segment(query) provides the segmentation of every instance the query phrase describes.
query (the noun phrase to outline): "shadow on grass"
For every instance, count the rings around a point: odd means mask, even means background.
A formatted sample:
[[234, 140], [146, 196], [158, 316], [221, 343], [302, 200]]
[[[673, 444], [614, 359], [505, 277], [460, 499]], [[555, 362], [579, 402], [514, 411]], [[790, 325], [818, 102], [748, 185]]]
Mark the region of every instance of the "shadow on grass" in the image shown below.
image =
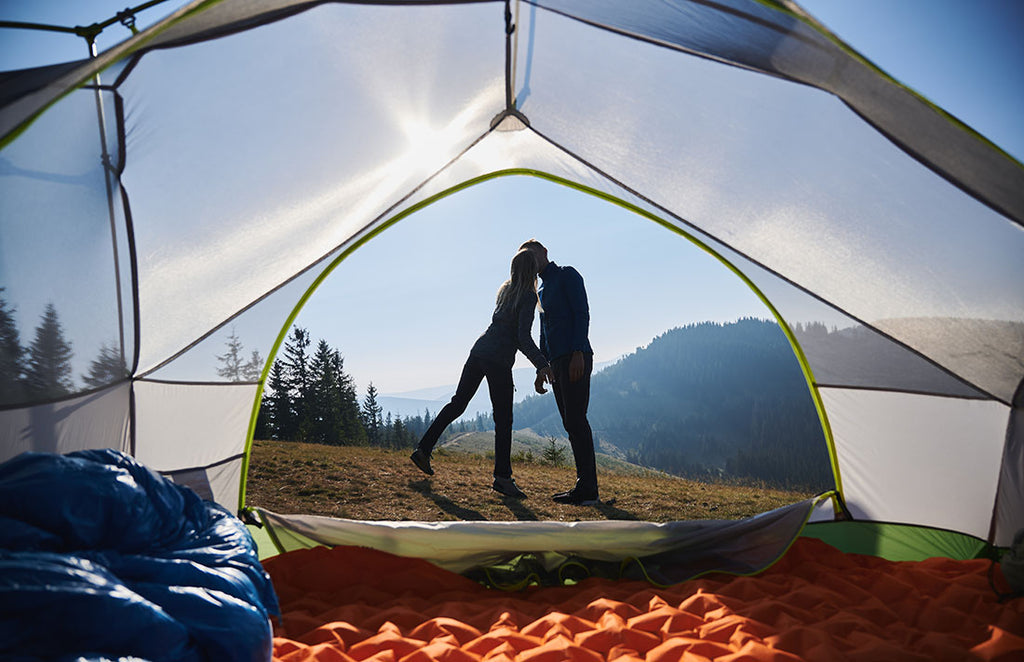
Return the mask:
[[[500, 500], [510, 510], [518, 521], [540, 521], [535, 511], [528, 507], [524, 501], [510, 497], [499, 496]], [[634, 513], [614, 506], [615, 500], [614, 498], [607, 502], [602, 502], [594, 506], [586, 506], [596, 510], [609, 520], [639, 520], [640, 518]]]
[[496, 495], [500, 500], [511, 512], [516, 519], [520, 521], [538, 521], [539, 519], [535, 512], [526, 506], [522, 499], [515, 498], [501, 495], [496, 493]]
[[618, 508], [614, 506], [615, 500], [614, 498], [607, 502], [602, 501], [593, 507], [604, 515], [608, 520], [637, 520], [641, 519], [636, 514], [626, 510]]
[[449, 498], [445, 496], [435, 493], [432, 489], [429, 479], [410, 480], [408, 486], [410, 489], [423, 495], [432, 500], [442, 511], [459, 519], [469, 521], [486, 521], [488, 518], [478, 511], [460, 506]]

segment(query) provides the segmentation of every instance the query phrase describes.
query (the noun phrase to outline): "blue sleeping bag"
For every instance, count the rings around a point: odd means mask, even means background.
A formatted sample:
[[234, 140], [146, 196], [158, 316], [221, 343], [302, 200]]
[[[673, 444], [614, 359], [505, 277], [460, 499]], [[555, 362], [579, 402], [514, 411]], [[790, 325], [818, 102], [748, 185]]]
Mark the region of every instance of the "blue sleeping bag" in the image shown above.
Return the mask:
[[242, 522], [225, 509], [168, 480], [125, 455], [113, 450], [89, 450], [62, 455], [26, 452], [0, 465], [0, 660], [95, 660], [124, 658], [154, 662], [243, 661], [270, 660], [273, 646], [269, 617], [278, 615], [278, 604], [270, 579], [260, 563], [254, 542]]

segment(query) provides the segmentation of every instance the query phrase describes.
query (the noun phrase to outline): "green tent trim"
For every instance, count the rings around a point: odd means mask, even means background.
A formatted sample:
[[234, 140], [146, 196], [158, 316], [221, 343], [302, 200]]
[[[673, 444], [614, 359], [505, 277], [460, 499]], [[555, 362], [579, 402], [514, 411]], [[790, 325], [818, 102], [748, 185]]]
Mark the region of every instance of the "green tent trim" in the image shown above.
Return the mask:
[[935, 557], [943, 557], [958, 560], [967, 560], [981, 558], [995, 558], [998, 550], [988, 542], [964, 533], [929, 527], [881, 522], [857, 521], [812, 522], [803, 529], [802, 536], [821, 540], [845, 552], [879, 557], [892, 561], [919, 561]]

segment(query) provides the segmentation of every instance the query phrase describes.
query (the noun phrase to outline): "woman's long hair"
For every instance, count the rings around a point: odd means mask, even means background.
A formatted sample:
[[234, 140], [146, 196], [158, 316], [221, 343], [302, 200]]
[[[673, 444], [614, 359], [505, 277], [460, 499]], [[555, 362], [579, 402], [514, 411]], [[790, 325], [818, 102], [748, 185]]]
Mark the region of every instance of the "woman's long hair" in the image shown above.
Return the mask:
[[537, 301], [537, 284], [538, 264], [535, 255], [528, 249], [520, 249], [512, 259], [510, 270], [510, 278], [501, 285], [497, 294], [496, 309], [503, 309], [507, 307], [518, 308], [524, 301], [531, 305], [535, 305]]

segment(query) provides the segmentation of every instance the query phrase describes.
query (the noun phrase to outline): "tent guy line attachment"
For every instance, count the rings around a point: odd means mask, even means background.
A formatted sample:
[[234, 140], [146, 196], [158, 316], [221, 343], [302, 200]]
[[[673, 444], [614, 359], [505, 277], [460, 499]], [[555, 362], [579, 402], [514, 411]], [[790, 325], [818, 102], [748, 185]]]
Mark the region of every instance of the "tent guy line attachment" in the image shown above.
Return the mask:
[[37, 30], [68, 33], [81, 37], [89, 43], [91, 49], [96, 37], [106, 28], [116, 23], [121, 23], [135, 35], [139, 32], [135, 25], [137, 13], [162, 3], [167, 0], [150, 0], [134, 7], [126, 8], [107, 20], [86, 26], [76, 26], [72, 27], [17, 21], [0, 21], [0, 28], [8, 28]]

